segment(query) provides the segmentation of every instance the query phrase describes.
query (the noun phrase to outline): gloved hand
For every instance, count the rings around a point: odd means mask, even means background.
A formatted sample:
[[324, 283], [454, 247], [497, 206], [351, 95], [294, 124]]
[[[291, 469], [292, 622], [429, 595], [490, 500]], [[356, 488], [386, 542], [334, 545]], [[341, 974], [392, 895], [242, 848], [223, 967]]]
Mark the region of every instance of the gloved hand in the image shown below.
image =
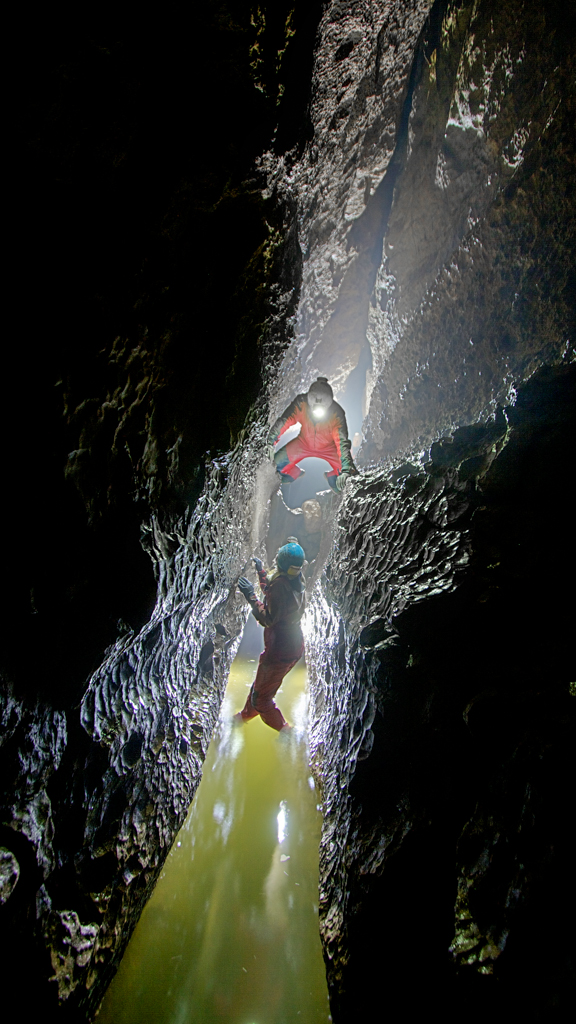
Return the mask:
[[253, 584], [245, 577], [241, 576], [238, 581], [238, 588], [245, 598], [248, 600], [255, 597], [255, 592]]
[[263, 567], [263, 563], [262, 560], [256, 557], [253, 557], [252, 560], [254, 564], [256, 571], [258, 572], [262, 571]]
[[349, 474], [347, 473], [341, 473], [336, 479], [335, 484], [336, 488], [340, 493], [344, 490]]
[[272, 444], [267, 444], [266, 447], [266, 454], [269, 460], [273, 465], [274, 463], [274, 445]]

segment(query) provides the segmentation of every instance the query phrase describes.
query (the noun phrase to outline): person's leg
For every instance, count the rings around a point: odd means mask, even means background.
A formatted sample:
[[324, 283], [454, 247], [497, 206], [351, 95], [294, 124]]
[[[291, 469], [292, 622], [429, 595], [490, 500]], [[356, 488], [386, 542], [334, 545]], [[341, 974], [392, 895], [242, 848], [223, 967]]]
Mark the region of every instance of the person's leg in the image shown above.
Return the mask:
[[294, 480], [303, 475], [303, 471], [298, 467], [297, 463], [309, 455], [299, 436], [289, 442], [274, 455], [274, 462], [277, 469], [283, 475]]
[[279, 731], [287, 724], [280, 710], [276, 705], [273, 699], [284, 678], [296, 663], [298, 659], [289, 662], [261, 660], [265, 657], [262, 655], [254, 684], [250, 696], [252, 708], [260, 715], [265, 723], [272, 728]]
[[240, 713], [242, 720], [246, 722], [262, 714], [261, 708], [265, 714], [270, 713], [272, 721], [279, 723], [271, 727], [280, 729], [285, 722], [282, 715], [272, 699], [280, 686], [287, 669], [278, 677], [278, 666], [283, 667], [286, 662], [274, 662], [265, 650], [260, 656], [256, 677], [251, 687], [244, 707]]
[[266, 652], [264, 651], [260, 656], [256, 677], [249, 691], [244, 708], [235, 717], [241, 716], [242, 721], [246, 722], [258, 716], [259, 714], [254, 705], [253, 698], [257, 680], [258, 680], [260, 675], [262, 662], [265, 657]]
[[327, 478], [337, 477], [342, 471], [342, 464], [341, 459], [335, 444], [332, 444], [317, 450], [316, 456], [327, 462], [331, 468], [331, 472], [326, 473]]
[[341, 459], [335, 444], [332, 444], [316, 449], [314, 453], [315, 457], [321, 459], [329, 464], [330, 470], [324, 474], [332, 490], [337, 491], [335, 481], [342, 471], [342, 464]]
[[259, 712], [257, 711], [252, 703], [252, 696], [255, 684], [254, 682], [251, 687], [244, 707], [240, 713], [242, 720], [246, 722], [258, 716]]

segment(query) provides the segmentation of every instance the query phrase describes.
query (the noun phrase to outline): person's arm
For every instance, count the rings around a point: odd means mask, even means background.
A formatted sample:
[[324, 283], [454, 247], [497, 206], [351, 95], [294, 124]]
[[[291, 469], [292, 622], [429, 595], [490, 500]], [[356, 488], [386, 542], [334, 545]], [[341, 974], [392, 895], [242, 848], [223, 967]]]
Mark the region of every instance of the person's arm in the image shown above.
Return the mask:
[[269, 625], [267, 618], [267, 612], [266, 607], [263, 602], [259, 601], [254, 594], [247, 598], [251, 606], [253, 615], [257, 622], [263, 626]]
[[262, 625], [266, 627], [272, 626], [276, 624], [284, 618], [290, 610], [289, 602], [293, 603], [293, 599], [292, 594], [287, 592], [285, 587], [278, 579], [268, 586], [265, 605], [254, 597], [248, 599], [252, 607], [252, 612], [257, 621]]
[[269, 583], [267, 572], [261, 559], [256, 556], [252, 556], [252, 561], [257, 572], [260, 586], [262, 593], [266, 593]]
[[269, 585], [268, 575], [266, 570], [262, 567], [262, 568], [257, 570], [260, 588], [264, 594], [266, 592]]
[[247, 577], [241, 576], [238, 581], [238, 588], [250, 605], [255, 617], [260, 624], [266, 625], [265, 619], [266, 615], [266, 608], [264, 604], [256, 598], [254, 586]]
[[280, 437], [291, 426], [298, 422], [302, 422], [301, 418], [304, 395], [298, 395], [275, 422], [270, 429], [267, 439], [268, 446], [274, 446]]
[[335, 402], [336, 407], [334, 428], [333, 433], [335, 444], [340, 456], [342, 466], [341, 473], [356, 475], [357, 471], [351, 455], [351, 443], [348, 436], [348, 429], [344, 410]]

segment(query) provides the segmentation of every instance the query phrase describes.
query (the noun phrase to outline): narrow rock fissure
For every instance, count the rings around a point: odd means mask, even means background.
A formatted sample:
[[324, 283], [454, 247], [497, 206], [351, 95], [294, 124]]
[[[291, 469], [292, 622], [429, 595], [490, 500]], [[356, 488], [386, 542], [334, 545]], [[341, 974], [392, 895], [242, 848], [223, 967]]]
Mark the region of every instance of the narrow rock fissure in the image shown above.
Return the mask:
[[320, 1023], [330, 1020], [325, 972], [318, 929], [317, 853], [320, 830], [320, 806], [308, 765], [305, 667], [301, 664], [286, 677], [277, 699], [294, 730], [289, 739], [279, 738], [258, 719], [245, 729], [232, 728], [232, 715], [244, 701], [262, 645], [261, 629], [250, 618], [232, 668], [220, 716], [204, 763], [203, 778], [186, 821], [178, 836], [97, 1017], [112, 1024], [139, 1024], [141, 1020], [203, 1022], [217, 1017], [223, 1021], [262, 1019], [281, 1024], [289, 1014]]
[[[436, 1005], [455, 1018], [561, 1020], [573, 991], [571, 789], [575, 718], [570, 481], [574, 446], [575, 39], [567, 5], [529, 0], [360, 0], [252, 5], [208, 0], [197, 19], [194, 57], [166, 23], [123, 39], [32, 46], [23, 98], [21, 254], [28, 250], [15, 374], [8, 375], [16, 409], [6, 408], [5, 597], [0, 713], [0, 900], [8, 946], [3, 964], [35, 1014], [51, 1012], [64, 1022], [92, 1019], [158, 880], [194, 801], [210, 744], [223, 738], [227, 689], [248, 613], [236, 585], [256, 554], [269, 564], [287, 536], [296, 536], [308, 554], [307, 668], [309, 765], [321, 811], [318, 918], [332, 1017], [339, 1024], [381, 1013], [419, 1017]], [[358, 469], [341, 496], [325, 489], [324, 466], [304, 465], [307, 476], [281, 488], [266, 456], [269, 425], [321, 373], [346, 411]], [[215, 796], [211, 826], [224, 846], [228, 803]]]
[[[242, 1012], [281, 1024], [290, 1012], [320, 1024], [331, 1020], [318, 927], [318, 849], [322, 806], [310, 768], [306, 671], [303, 660], [286, 678], [276, 698], [293, 729], [289, 737], [279, 737], [259, 720], [234, 728], [231, 717], [242, 706], [263, 647], [262, 629], [249, 614], [234, 646], [239, 643], [203, 768], [202, 779], [185, 823], [166, 862], [152, 898], [125, 953], [116, 977], [101, 1006], [98, 1018], [116, 1024], [137, 1024], [144, 1012], [158, 1022], [186, 1019], [202, 1022], [217, 1013], [222, 1020], [235, 1021]], [[322, 572], [333, 543], [334, 519], [341, 501], [326, 485], [324, 474], [329, 467], [322, 459], [305, 459], [302, 463], [306, 475], [283, 492], [276, 479], [267, 503], [267, 531], [261, 549], [271, 566], [278, 549], [292, 536], [304, 547], [306, 557], [306, 590], [310, 595]], [[194, 684], [214, 671], [215, 644], [212, 638], [201, 647]], [[285, 821], [274, 849], [267, 821], [277, 815]], [[121, 751], [124, 765], [136, 744], [132, 736]], [[223, 625], [216, 624], [216, 638], [226, 635]], [[163, 934], [161, 958], [157, 953], [159, 934]], [[242, 570], [254, 576], [253, 566]]]

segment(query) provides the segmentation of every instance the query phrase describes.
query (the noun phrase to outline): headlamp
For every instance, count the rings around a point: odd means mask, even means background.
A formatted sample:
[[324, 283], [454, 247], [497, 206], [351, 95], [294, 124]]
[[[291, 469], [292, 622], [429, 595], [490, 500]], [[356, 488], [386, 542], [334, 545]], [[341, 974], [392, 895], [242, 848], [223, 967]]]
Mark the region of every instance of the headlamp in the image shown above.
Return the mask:
[[316, 419], [320, 419], [324, 417], [326, 410], [322, 405], [318, 405], [313, 407], [312, 411], [313, 415]]

